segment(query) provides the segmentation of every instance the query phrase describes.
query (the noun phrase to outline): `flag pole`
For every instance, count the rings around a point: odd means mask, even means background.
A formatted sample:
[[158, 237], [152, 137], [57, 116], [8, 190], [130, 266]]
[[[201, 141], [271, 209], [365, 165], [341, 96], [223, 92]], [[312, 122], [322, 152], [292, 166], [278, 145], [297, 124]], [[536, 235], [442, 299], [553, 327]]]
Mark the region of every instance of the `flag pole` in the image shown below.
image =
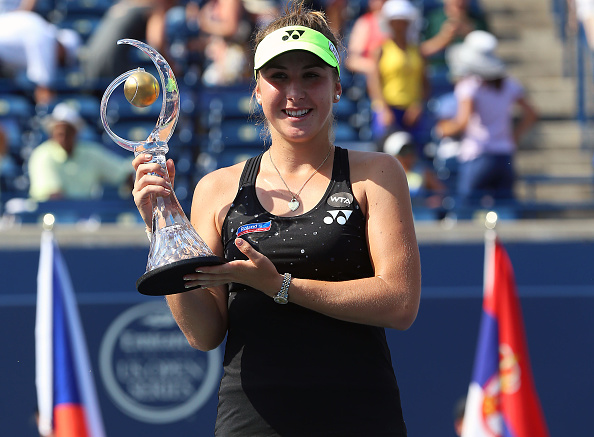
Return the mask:
[[493, 270], [492, 266], [495, 242], [497, 238], [496, 228], [498, 217], [496, 212], [490, 210], [485, 217], [485, 225], [486, 229], [485, 234], [485, 250], [483, 276], [483, 295], [486, 295], [487, 291], [493, 289]]
[[40, 435], [49, 435], [53, 430], [53, 344], [52, 331], [47, 328], [53, 326], [51, 276], [53, 260], [52, 249], [53, 234], [52, 230], [56, 218], [50, 214], [45, 214], [42, 224], [43, 229], [41, 239], [37, 297], [35, 334], [36, 374], [37, 408], [37, 424]]

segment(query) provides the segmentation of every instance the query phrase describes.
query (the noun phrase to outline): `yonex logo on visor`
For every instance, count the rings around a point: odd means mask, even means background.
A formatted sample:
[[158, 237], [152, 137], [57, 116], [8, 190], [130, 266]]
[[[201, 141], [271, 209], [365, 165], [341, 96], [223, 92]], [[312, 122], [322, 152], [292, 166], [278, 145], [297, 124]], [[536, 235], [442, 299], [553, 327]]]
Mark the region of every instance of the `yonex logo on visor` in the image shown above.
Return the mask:
[[286, 41], [290, 38], [292, 38], [294, 40], [296, 40], [300, 38], [300, 36], [306, 31], [300, 30], [290, 30], [286, 31], [287, 34], [282, 37], [283, 42], [284, 41]]
[[257, 46], [254, 58], [254, 74], [257, 79], [257, 71], [273, 58], [288, 51], [299, 50], [304, 50], [314, 54], [320, 58], [330, 66], [337, 69], [340, 76], [339, 56], [336, 48], [332, 42], [321, 33], [308, 27], [300, 26], [288, 26], [276, 30], [265, 37]]

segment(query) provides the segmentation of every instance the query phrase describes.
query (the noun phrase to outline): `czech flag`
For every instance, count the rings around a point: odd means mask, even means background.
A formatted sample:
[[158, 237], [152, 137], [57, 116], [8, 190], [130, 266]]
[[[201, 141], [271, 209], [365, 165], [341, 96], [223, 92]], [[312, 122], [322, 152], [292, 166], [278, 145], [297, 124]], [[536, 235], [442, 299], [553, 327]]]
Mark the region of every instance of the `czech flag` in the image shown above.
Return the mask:
[[462, 437], [549, 437], [548, 431], [535, 387], [531, 370], [519, 299], [517, 295], [514, 274], [510, 260], [504, 248], [493, 231], [489, 231], [486, 238], [483, 310], [472, 378], [467, 397], [462, 433]]
[[41, 238], [40, 259], [37, 282], [37, 301], [35, 335], [36, 341], [36, 379], [39, 419], [38, 425], [40, 434], [58, 437], [104, 437], [105, 433], [97, 399], [88, 352], [73, 290], [67, 269], [51, 231], [44, 231]]

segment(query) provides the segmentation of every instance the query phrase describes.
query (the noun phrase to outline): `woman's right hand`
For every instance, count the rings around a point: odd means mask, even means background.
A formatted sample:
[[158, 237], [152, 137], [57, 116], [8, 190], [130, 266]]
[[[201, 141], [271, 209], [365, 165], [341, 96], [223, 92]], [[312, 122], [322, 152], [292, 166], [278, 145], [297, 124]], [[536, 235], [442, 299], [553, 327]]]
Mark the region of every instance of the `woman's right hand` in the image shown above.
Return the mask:
[[[166, 160], [166, 165], [169, 176], [165, 175], [159, 163], [155, 162], [151, 163], [152, 156], [149, 154], [139, 154], [132, 162], [136, 175], [132, 192], [133, 198], [142, 218], [149, 229], [152, 227], [152, 209], [151, 194], [159, 196], [166, 196], [170, 194], [173, 186], [175, 175], [175, 167], [172, 159]], [[171, 184], [167, 181], [170, 180]]]

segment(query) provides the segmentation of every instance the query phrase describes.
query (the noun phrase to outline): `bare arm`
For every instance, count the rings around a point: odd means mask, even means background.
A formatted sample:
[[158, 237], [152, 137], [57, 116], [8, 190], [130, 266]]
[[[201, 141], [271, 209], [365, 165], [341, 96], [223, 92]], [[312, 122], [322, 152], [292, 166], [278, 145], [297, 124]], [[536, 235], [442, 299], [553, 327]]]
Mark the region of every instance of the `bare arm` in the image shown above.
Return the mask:
[[532, 127], [538, 118], [538, 114], [532, 105], [528, 102], [526, 98], [519, 98], [516, 102], [522, 110], [522, 115], [520, 120], [514, 130], [514, 139], [516, 144], [519, 144], [522, 138]]
[[[294, 278], [289, 291], [291, 302], [337, 319], [404, 330], [411, 326], [417, 314], [420, 296], [420, 261], [413, 223], [409, 194], [403, 169], [395, 158], [381, 153], [351, 153], [351, 171], [355, 194], [367, 214], [367, 236], [371, 259], [375, 273], [373, 277], [339, 282], [333, 282]], [[243, 240], [237, 238], [236, 245], [248, 257], [248, 261], [236, 260], [220, 266], [206, 268], [192, 277], [196, 283], [216, 285], [232, 282], [242, 283], [259, 290], [272, 298], [280, 289], [282, 277], [268, 258], [258, 252]]]
[[420, 296], [420, 261], [413, 222], [408, 189], [404, 172], [397, 160], [385, 154], [373, 154], [351, 159], [352, 165], [353, 184], [364, 187], [365, 202], [367, 213], [367, 236], [371, 259], [375, 273], [374, 277], [342, 282], [327, 282], [295, 279], [290, 291], [291, 300], [296, 303], [333, 317], [348, 321], [405, 330], [410, 327], [417, 315]]
[[20, 5], [19, 10], [32, 11], [33, 11], [36, 6], [37, 0], [23, 0]]
[[[195, 348], [202, 350], [210, 350], [221, 344], [227, 332], [227, 283], [222, 283], [202, 289], [197, 289], [174, 295], [166, 296], [169, 306], [175, 319], [191, 345]], [[238, 175], [233, 174], [234, 170], [226, 168], [208, 175], [201, 180], [196, 187], [192, 204], [191, 220], [192, 224], [204, 241], [217, 256], [223, 258], [223, 249], [220, 226], [237, 188]]]
[[370, 58], [372, 61], [370, 68], [366, 75], [367, 87], [368, 94], [372, 102], [379, 102], [385, 104], [383, 96], [382, 89], [381, 78], [379, 68], [379, 62], [381, 55], [381, 48], [379, 48], [370, 54]]
[[[176, 321], [192, 347], [202, 350], [208, 350], [216, 348], [223, 341], [227, 328], [226, 295], [226, 286], [222, 285], [208, 289], [197, 289], [178, 294], [167, 296], [167, 302]], [[223, 257], [219, 231], [216, 226], [217, 220], [216, 211], [217, 205], [214, 201], [222, 196], [220, 185], [212, 175], [201, 180], [195, 191], [192, 206], [191, 222], [205, 242], [217, 256]], [[163, 174], [160, 164], [150, 163], [150, 156], [140, 155], [133, 160], [133, 165], [136, 170], [136, 177], [133, 192], [134, 199], [141, 216], [150, 230], [151, 225], [152, 209], [150, 195], [164, 196], [169, 194], [170, 187], [165, 178], [158, 176]], [[173, 183], [175, 173], [173, 161], [168, 160], [167, 165], [169, 174]], [[216, 189], [218, 196], [212, 196]]]
[[452, 42], [457, 30], [455, 25], [449, 21], [445, 21], [437, 34], [431, 38], [426, 40], [421, 43], [419, 49], [423, 57], [427, 58], [443, 50]]
[[382, 82], [379, 67], [379, 62], [382, 51], [380, 47], [371, 54], [372, 63], [369, 71], [366, 75], [367, 88], [368, 94], [371, 100], [371, 108], [378, 116], [380, 121], [383, 126], [391, 126], [394, 122], [394, 116], [389, 106], [385, 100], [382, 89]]
[[469, 121], [473, 110], [473, 104], [472, 99], [464, 99], [458, 102], [458, 108], [456, 117], [452, 119], [439, 121], [436, 128], [439, 136], [444, 137], [457, 135], [464, 132]]
[[355, 22], [349, 39], [348, 54], [345, 63], [348, 69], [356, 73], [359, 73], [367, 75], [373, 71], [376, 60], [371, 56], [364, 56], [366, 35], [368, 32], [368, 26], [366, 21], [360, 19]]

